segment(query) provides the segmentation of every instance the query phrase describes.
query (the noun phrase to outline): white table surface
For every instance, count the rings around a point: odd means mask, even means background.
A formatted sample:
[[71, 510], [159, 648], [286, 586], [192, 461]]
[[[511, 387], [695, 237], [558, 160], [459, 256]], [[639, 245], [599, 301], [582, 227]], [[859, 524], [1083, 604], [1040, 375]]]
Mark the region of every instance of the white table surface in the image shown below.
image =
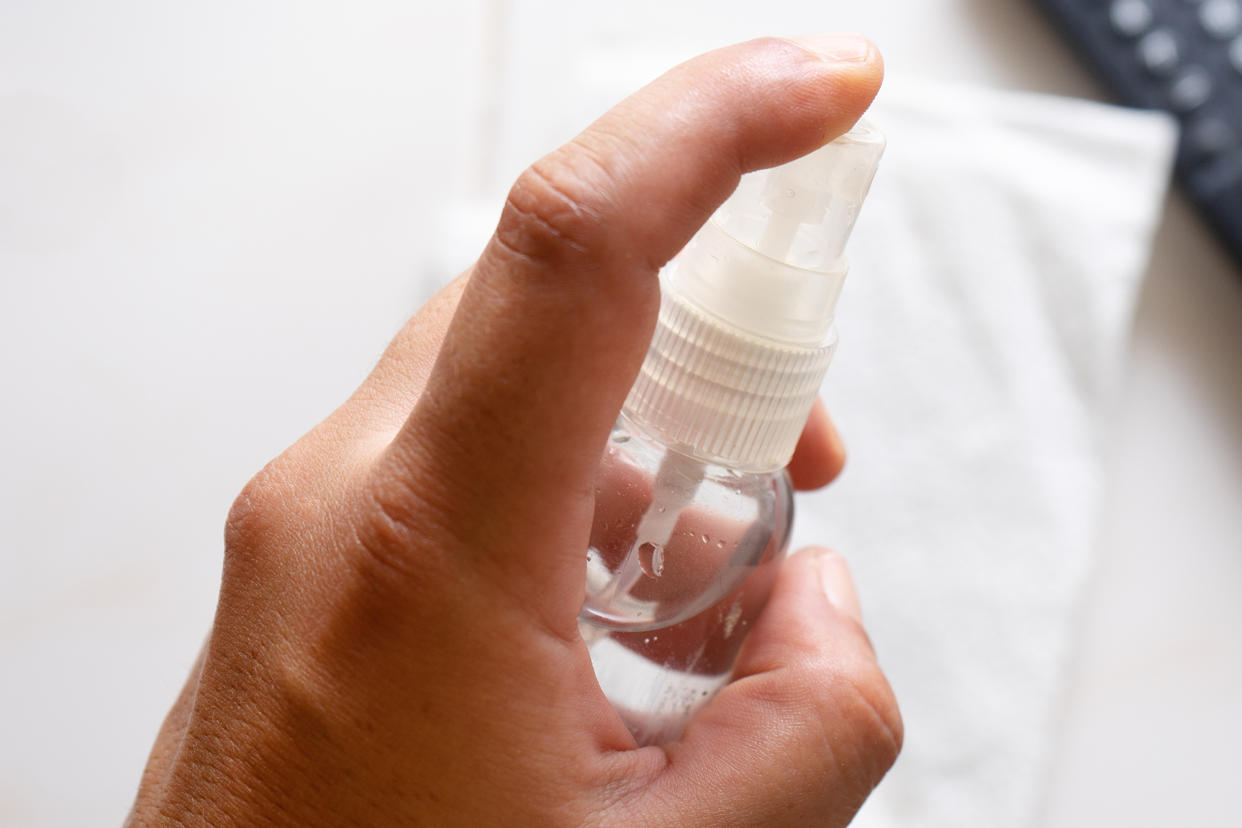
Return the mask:
[[[123, 0], [108, 4], [48, 0], [0, 5], [0, 541], [0, 825], [116, 823], [128, 807], [146, 752], [210, 622], [218, 576], [222, 515], [246, 478], [348, 394], [405, 315], [421, 301], [439, 210], [457, 194], [486, 193], [530, 157], [497, 153], [498, 135], [557, 101], [531, 92], [569, 82], [557, 61], [571, 50], [686, 51], [759, 34], [853, 28], [874, 36], [893, 71], [1000, 87], [1099, 97], [1099, 91], [1025, 0], [871, 0], [867, 2], [717, 2], [600, 4], [479, 0], [434, 5], [368, 1], [342, 7], [270, 0], [189, 5]], [[1113, 438], [1108, 505], [1100, 527], [1101, 563], [1085, 615], [1042, 826], [1238, 826], [1242, 695], [1242, 277], [1178, 195], [1171, 198], [1139, 307]]]

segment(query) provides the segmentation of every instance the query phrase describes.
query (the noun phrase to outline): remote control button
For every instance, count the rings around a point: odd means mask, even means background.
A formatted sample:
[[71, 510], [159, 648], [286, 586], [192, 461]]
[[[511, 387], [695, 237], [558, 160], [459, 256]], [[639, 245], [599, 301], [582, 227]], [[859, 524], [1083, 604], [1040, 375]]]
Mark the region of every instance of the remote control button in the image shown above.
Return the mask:
[[1146, 31], [1152, 23], [1153, 16], [1151, 6], [1143, 0], [1114, 0], [1109, 9], [1111, 26], [1119, 34], [1126, 37], [1135, 37]]
[[1242, 192], [1241, 182], [1242, 176], [1242, 154], [1235, 152], [1225, 152], [1192, 167], [1187, 174], [1187, 183], [1201, 205], [1207, 199], [1219, 198], [1231, 192], [1236, 204]]
[[1139, 42], [1137, 47], [1139, 58], [1145, 69], [1155, 76], [1167, 76], [1177, 68], [1180, 62], [1180, 54], [1177, 41], [1172, 32], [1166, 29], [1157, 29], [1144, 36]]
[[1228, 47], [1228, 58], [1235, 71], [1242, 73], [1242, 36], [1233, 40]]
[[1169, 89], [1169, 100], [1172, 108], [1180, 112], [1189, 112], [1197, 108], [1207, 101], [1212, 91], [1212, 83], [1210, 75], [1201, 67], [1195, 66], [1184, 70], [1174, 79]]
[[1186, 138], [1188, 148], [1198, 156], [1214, 156], [1233, 148], [1238, 144], [1238, 133], [1226, 121], [1216, 116], [1204, 116], [1195, 120], [1187, 129]]
[[1203, 28], [1212, 36], [1221, 39], [1226, 39], [1232, 37], [1242, 31], [1242, 9], [1237, 0], [1205, 0], [1199, 8], [1199, 19]]

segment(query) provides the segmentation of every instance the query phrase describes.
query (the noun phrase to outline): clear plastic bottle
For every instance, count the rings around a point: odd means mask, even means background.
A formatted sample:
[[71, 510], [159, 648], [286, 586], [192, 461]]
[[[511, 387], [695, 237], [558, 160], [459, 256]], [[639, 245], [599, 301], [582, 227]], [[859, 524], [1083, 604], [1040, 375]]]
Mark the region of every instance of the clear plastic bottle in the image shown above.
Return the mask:
[[785, 471], [836, 346], [833, 311], [848, 267], [843, 250], [884, 148], [883, 137], [862, 123], [825, 147], [790, 164], [745, 176], [734, 194], [661, 275], [663, 303], [649, 352], [602, 458], [595, 494], [596, 509], [587, 559], [586, 596], [579, 623], [602, 688], [641, 745], [675, 740], [692, 714], [728, 681], [740, 646], [763, 607], [788, 542], [793, 513], [792, 489]]
[[[670, 450], [623, 415], [608, 444], [597, 485], [595, 518], [588, 557], [587, 596], [580, 625], [602, 687], [640, 743], [651, 744], [677, 737], [685, 720], [727, 681], [740, 644], [765, 604], [776, 569], [785, 552], [792, 519], [792, 488], [784, 471], [749, 473], [670, 456]], [[692, 471], [680, 482], [695, 489], [692, 500], [676, 512], [672, 506], [655, 506], [657, 515], [669, 517], [666, 531], [639, 533], [642, 516], [653, 506], [653, 485], [668, 485], [669, 472], [690, 465]]]

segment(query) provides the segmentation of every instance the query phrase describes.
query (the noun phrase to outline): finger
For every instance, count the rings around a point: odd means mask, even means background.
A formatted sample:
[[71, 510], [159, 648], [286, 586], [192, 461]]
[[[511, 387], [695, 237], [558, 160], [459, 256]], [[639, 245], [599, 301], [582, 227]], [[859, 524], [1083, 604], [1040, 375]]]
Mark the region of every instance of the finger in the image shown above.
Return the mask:
[[667, 746], [668, 764], [652, 787], [653, 801], [667, 806], [669, 798], [695, 816], [682, 820], [687, 824], [727, 824], [730, 814], [746, 813], [763, 825], [846, 825], [897, 757], [903, 735], [897, 706], [859, 621], [858, 601], [843, 559], [827, 550], [807, 550], [788, 560], [776, 582], [771, 600], [740, 653], [733, 681], [693, 719], [681, 741]]
[[325, 463], [337, 468], [356, 467], [363, 474], [398, 432], [421, 394], [470, 273], [468, 269], [439, 290], [409, 318], [389, 344], [371, 371], [350, 397], [298, 442]]
[[[439, 290], [409, 319], [390, 343], [374, 368], [346, 405], [364, 408], [369, 427], [394, 433], [407, 417], [426, 382], [470, 274], [468, 269]], [[823, 487], [838, 477], [846, 459], [844, 444], [822, 400], [816, 399], [789, 466], [789, 471], [795, 487], [800, 490], [811, 490]]]
[[845, 463], [845, 447], [822, 401], [817, 399], [800, 437], [795, 452], [787, 468], [795, 488], [802, 490], [811, 490], [823, 487], [838, 477]]
[[865, 40], [840, 38], [802, 43], [772, 39], [726, 48], [687, 62], [622, 103], [567, 145], [531, 167], [514, 185], [493, 239], [475, 267], [422, 397], [389, 451], [377, 480], [391, 473], [396, 485], [384, 497], [411, 500], [389, 504], [388, 513], [398, 515], [432, 488], [444, 517], [465, 534], [466, 548], [494, 550], [494, 562], [512, 577], [532, 576], [546, 585], [552, 550], [565, 550], [559, 561], [568, 579], [581, 581], [581, 553], [590, 516], [591, 483], [607, 433], [636, 374], [651, 334], [658, 305], [657, 270], [682, 247], [748, 170], [780, 163], [809, 152], [848, 129], [861, 115], [878, 89], [881, 71], [878, 55]]
[[368, 408], [368, 414], [374, 417], [378, 427], [389, 427], [394, 434], [406, 419], [426, 384], [437, 355], [471, 273], [472, 268], [463, 272], [435, 293], [405, 324], [389, 344], [380, 359], [349, 402]]
[[[372, 371], [344, 408], [358, 408], [369, 429], [394, 434], [408, 416], [426, 382], [470, 274], [468, 269], [439, 290], [409, 319], [390, 343]], [[814, 490], [830, 484], [841, 473], [846, 455], [844, 444], [821, 399], [816, 399], [789, 466], [792, 482], [798, 490]]]

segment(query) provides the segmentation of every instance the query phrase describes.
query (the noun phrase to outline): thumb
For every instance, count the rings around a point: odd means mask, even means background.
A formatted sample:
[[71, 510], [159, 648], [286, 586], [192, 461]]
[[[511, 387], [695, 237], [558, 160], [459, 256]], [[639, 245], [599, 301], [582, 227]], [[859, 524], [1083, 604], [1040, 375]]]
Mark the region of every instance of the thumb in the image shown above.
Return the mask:
[[680, 742], [667, 746], [668, 764], [650, 791], [653, 806], [679, 812], [683, 824], [733, 824], [737, 814], [746, 814], [758, 825], [846, 825], [894, 762], [902, 742], [902, 723], [896, 702], [861, 624], [858, 601], [845, 560], [828, 550], [810, 548], [785, 562], [768, 604], [740, 654], [732, 682], [694, 718]]

